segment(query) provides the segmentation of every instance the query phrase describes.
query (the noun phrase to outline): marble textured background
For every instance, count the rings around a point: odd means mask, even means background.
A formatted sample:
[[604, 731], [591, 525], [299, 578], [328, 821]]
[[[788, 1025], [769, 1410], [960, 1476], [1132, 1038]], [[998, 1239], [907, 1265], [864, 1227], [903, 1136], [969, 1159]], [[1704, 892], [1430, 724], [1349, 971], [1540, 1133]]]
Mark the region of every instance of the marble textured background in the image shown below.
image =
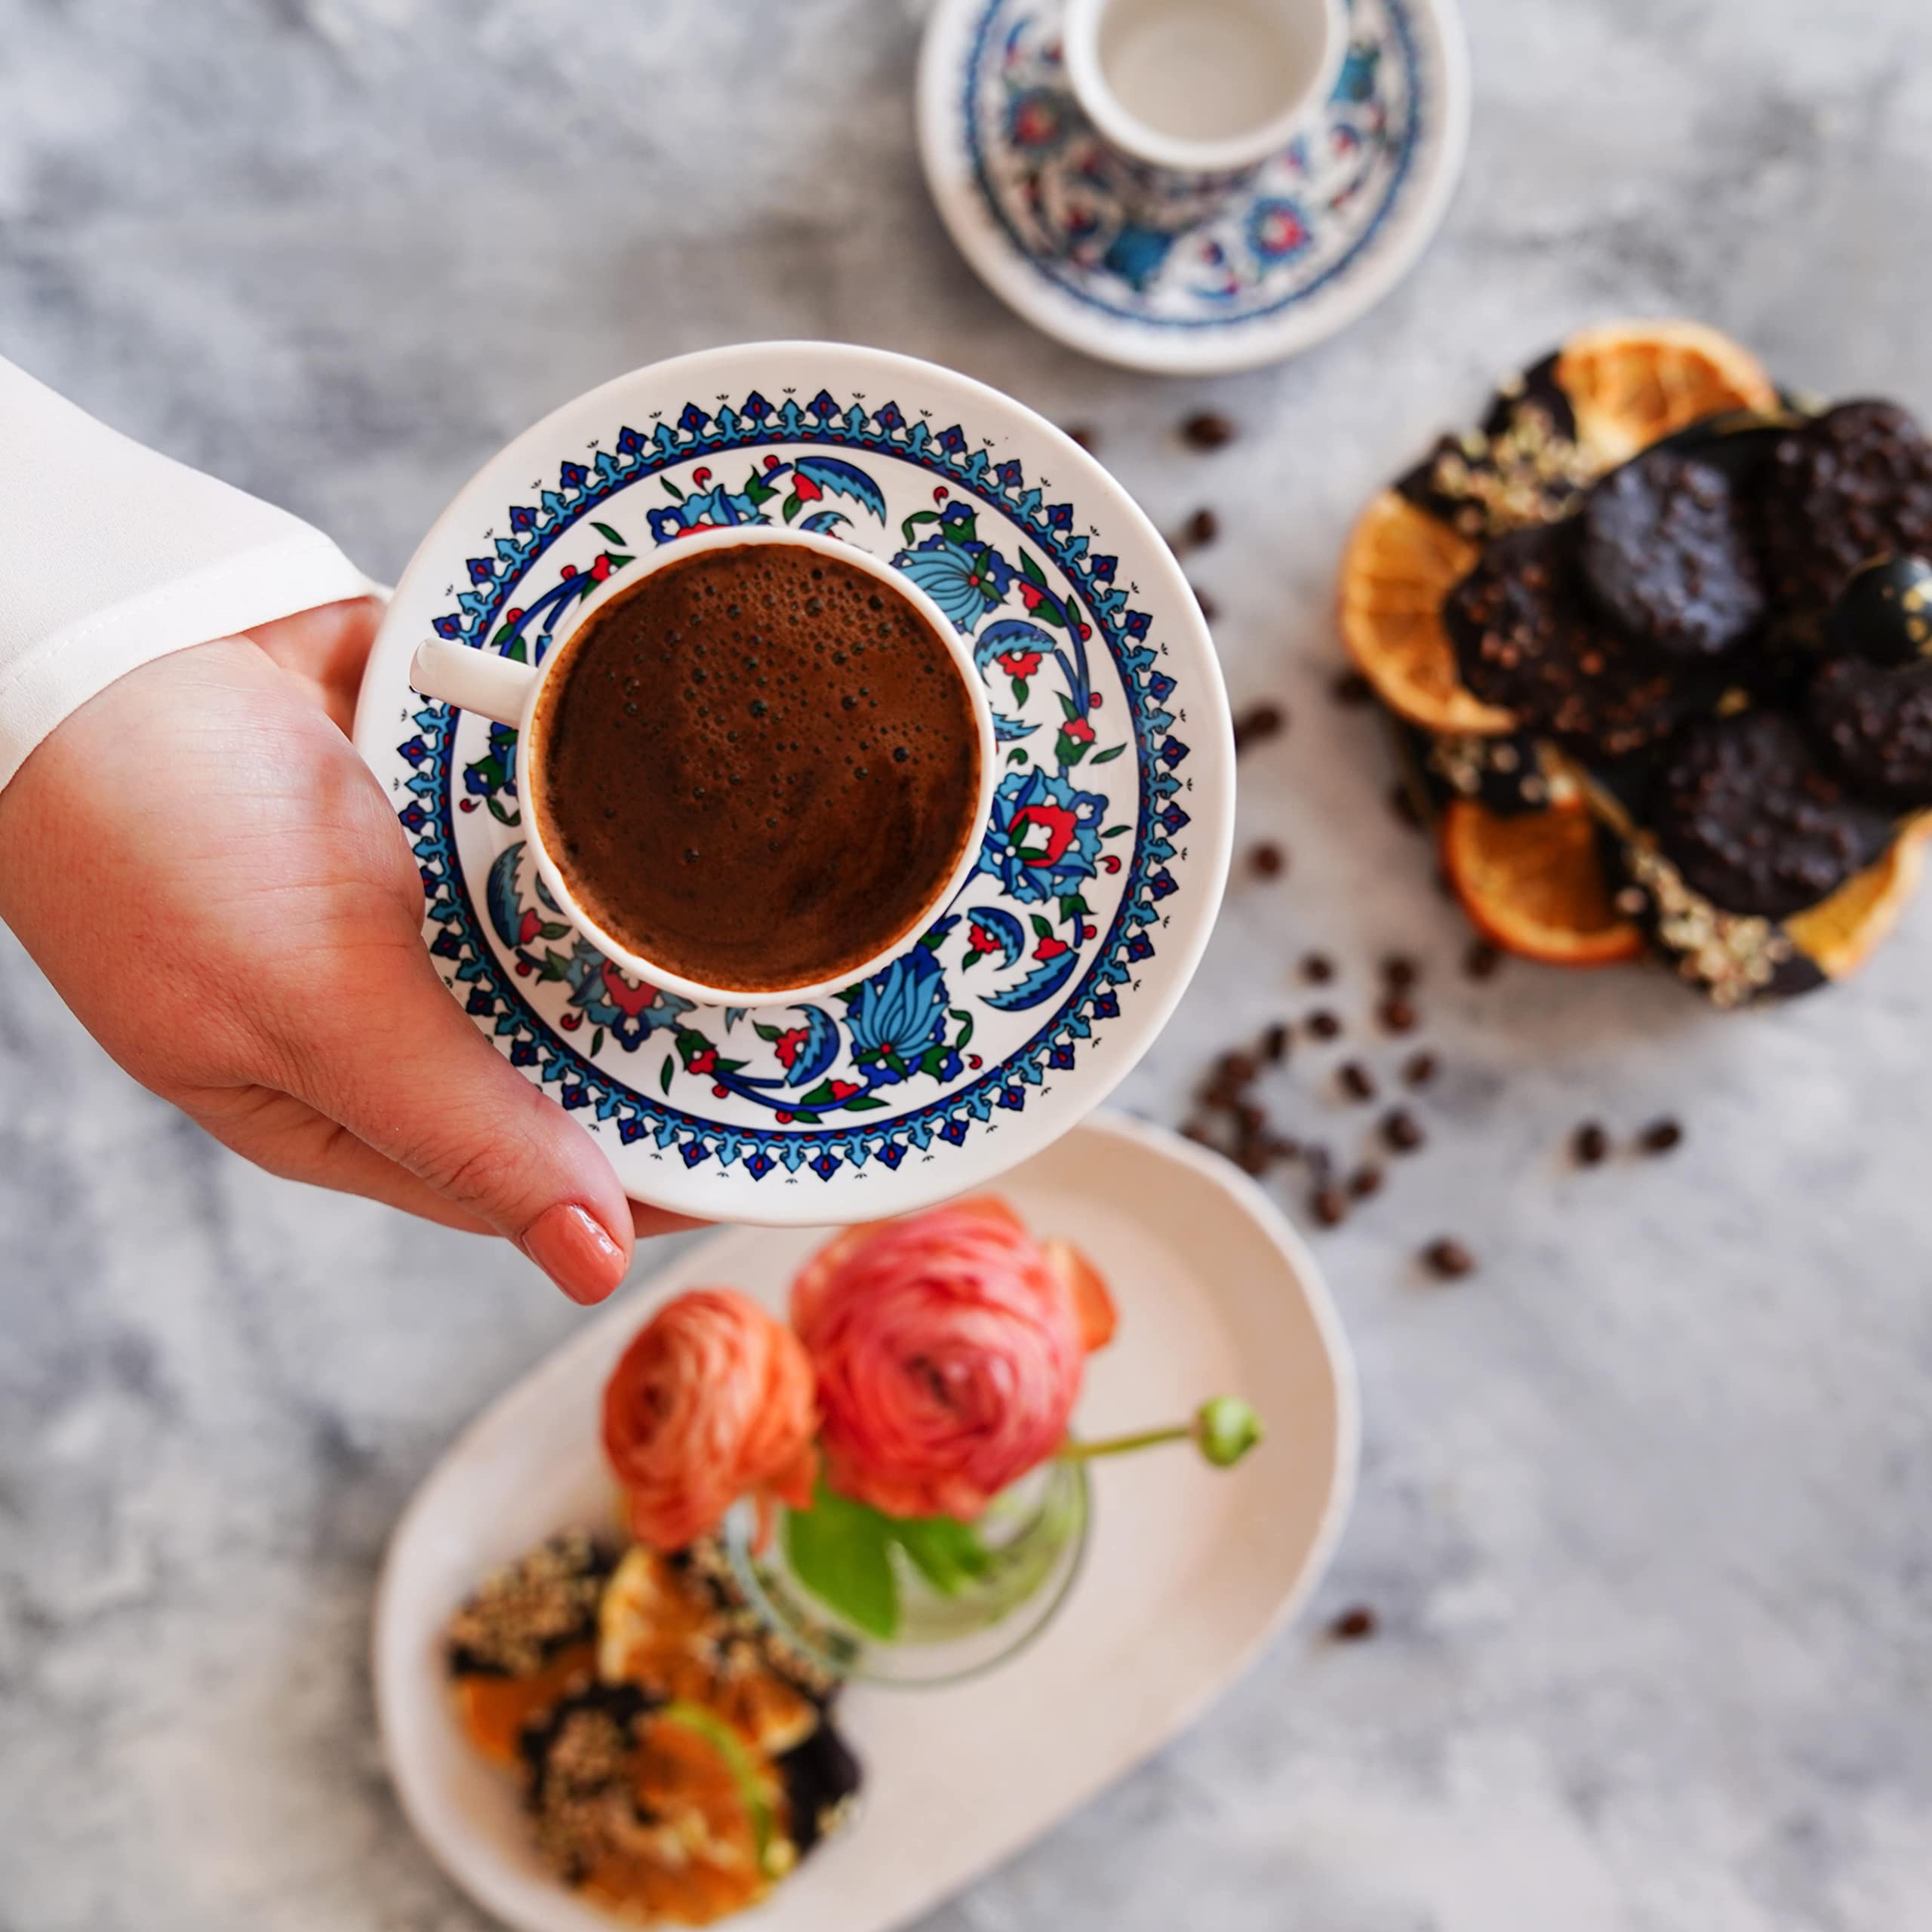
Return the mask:
[[[980, 288], [937, 229], [915, 165], [909, 89], [920, 10], [897, 0], [0, 0], [0, 346], [115, 423], [306, 513], [389, 574], [458, 481], [526, 420], [621, 367], [722, 340], [780, 334], [864, 338], [952, 363], [1104, 435], [1104, 457], [1166, 526], [1211, 503], [1227, 534], [1198, 560], [1235, 699], [1285, 699], [1294, 731], [1244, 765], [1243, 835], [1286, 841], [1291, 877], [1235, 888], [1201, 983], [1124, 1102], [1171, 1120], [1199, 1063], [1234, 1033], [1307, 1007], [1290, 962], [1318, 943], [1350, 964], [1337, 1005], [1364, 1012], [1367, 960], [1399, 943], [1432, 962], [1422, 1004], [1447, 1072], [1425, 1108], [1431, 1148], [1321, 1251], [1362, 1360], [1368, 1435], [1360, 1506], [1315, 1615], [1195, 1730], [1035, 1849], [931, 1918], [924, 1932], [1899, 1932], [1932, 1925], [1932, 1199], [1926, 1180], [1931, 904], [1853, 988], [1777, 1013], [1717, 1020], [1657, 976], [1458, 977], [1459, 926], [1382, 801], [1387, 774], [1371, 724], [1328, 702], [1330, 578], [1351, 507], [1492, 376], [1583, 320], [1627, 309], [1697, 312], [1741, 333], [1796, 383], [1932, 401], [1923, 343], [1932, 293], [1932, 17], [1915, 0], [1469, 0], [1477, 101], [1470, 168], [1443, 237], [1407, 285], [1346, 338], [1278, 370], [1185, 385], [1113, 373], [1036, 337]], [[454, 1932], [481, 1922], [414, 1844], [384, 1786], [363, 1669], [369, 1590], [388, 1524], [440, 1444], [576, 1318], [515, 1257], [261, 1177], [208, 1143], [109, 1065], [0, 934], [0, 1927], [5, 1932]], [[1689, 1130], [1675, 1157], [1573, 1173], [1561, 1143], [1585, 1115], [1626, 1130], [1668, 1110]], [[1481, 1273], [1454, 1290], [1425, 1285], [1411, 1257], [1445, 1231], [1479, 1252]], [[1213, 459], [1183, 451], [1173, 426], [1206, 402], [1242, 418], [1241, 441]], [[1314, 1062], [1284, 1088], [1283, 1108], [1347, 1144]], [[1357, 1599], [1382, 1615], [1374, 1642], [1334, 1646], [1320, 1623]]]

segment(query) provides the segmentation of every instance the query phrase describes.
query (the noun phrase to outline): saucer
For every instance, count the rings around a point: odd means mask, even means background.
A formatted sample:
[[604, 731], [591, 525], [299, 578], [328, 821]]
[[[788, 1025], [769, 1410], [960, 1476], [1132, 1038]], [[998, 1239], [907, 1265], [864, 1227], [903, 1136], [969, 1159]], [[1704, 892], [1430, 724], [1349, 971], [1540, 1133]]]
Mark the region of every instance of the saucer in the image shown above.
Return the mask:
[[1139, 213], [1128, 171], [1085, 120], [1069, 90], [1059, 38], [1065, 0], [941, 0], [926, 30], [918, 92], [921, 155], [932, 195], [955, 243], [995, 292], [1038, 328], [1097, 358], [1154, 371], [1212, 374], [1283, 359], [1322, 340], [1362, 315], [1411, 269], [1439, 224], [1463, 163], [1470, 88], [1466, 45], [1454, 0], [1350, 0], [1349, 49], [1333, 95], [1318, 118], [1209, 217], [1182, 226]]
[[[439, 975], [501, 1052], [590, 1128], [635, 1198], [710, 1220], [815, 1226], [905, 1213], [976, 1186], [1049, 1144], [1100, 1102], [1147, 1050], [1187, 985], [1211, 932], [1229, 863], [1234, 778], [1229, 706], [1205, 624], [1167, 545], [1120, 486], [1061, 432], [997, 391], [920, 361], [847, 345], [775, 343], [706, 351], [630, 373], [568, 405], [519, 437], [467, 483], [408, 565], [377, 641], [358, 703], [355, 741], [394, 802], [423, 878], [426, 941]], [[697, 1005], [622, 972], [568, 924], [538, 878], [515, 792], [514, 731], [414, 693], [408, 672], [415, 646], [429, 635], [541, 657], [553, 624], [588, 588], [689, 532], [755, 523], [833, 534], [894, 562], [969, 637], [992, 700], [1002, 761], [977, 868], [949, 909], [884, 971], [829, 1000], [755, 1011]]]
[[[1260, 1189], [1228, 1163], [1163, 1131], [1103, 1115], [1015, 1172], [1001, 1189], [1035, 1229], [1074, 1238], [1109, 1278], [1122, 1317], [1117, 1338], [1087, 1368], [1075, 1424], [1091, 1438], [1186, 1414], [1209, 1392], [1241, 1392], [1265, 1418], [1266, 1438], [1236, 1469], [1217, 1471], [1172, 1448], [1093, 1468], [1094, 1521], [1081, 1572], [1054, 1620], [1020, 1654], [968, 1683], [912, 1689], [855, 1684], [841, 1702], [839, 1724], [863, 1761], [866, 1780], [858, 1814], [756, 1909], [761, 1932], [881, 1932], [906, 1924], [1053, 1826], [1183, 1729], [1241, 1673], [1309, 1596], [1340, 1537], [1355, 1485], [1358, 1435], [1355, 1377], [1346, 1340], [1309, 1251]], [[733, 1229], [690, 1245], [646, 1282], [574, 1327], [569, 1341], [471, 1423], [415, 1492], [389, 1540], [372, 1617], [373, 1677], [383, 1749], [397, 1796], [417, 1833], [451, 1878], [497, 1918], [522, 1932], [608, 1932], [614, 1921], [565, 1888], [541, 1863], [512, 1781], [468, 1749], [452, 1715], [442, 1649], [447, 1619], [481, 1577], [564, 1527], [607, 1521], [611, 1494], [597, 1438], [599, 1392], [617, 1356], [657, 1303], [691, 1286], [727, 1281], [776, 1309], [817, 1238], [799, 1232]]]

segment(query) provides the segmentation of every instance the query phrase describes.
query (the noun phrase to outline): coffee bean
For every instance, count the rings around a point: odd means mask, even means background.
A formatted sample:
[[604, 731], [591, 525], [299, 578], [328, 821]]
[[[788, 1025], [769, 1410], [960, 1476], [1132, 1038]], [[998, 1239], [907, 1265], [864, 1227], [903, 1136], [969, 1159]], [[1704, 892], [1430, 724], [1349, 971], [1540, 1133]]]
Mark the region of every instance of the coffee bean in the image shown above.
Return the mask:
[[1279, 734], [1286, 728], [1287, 716], [1283, 708], [1275, 703], [1265, 701], [1254, 704], [1233, 720], [1233, 736], [1237, 756], [1254, 743], [1263, 742]]
[[1392, 996], [1383, 1002], [1378, 1009], [1378, 1017], [1384, 1029], [1392, 1034], [1401, 1035], [1413, 1031], [1417, 1023], [1418, 1017], [1415, 1009], [1407, 1000]]
[[1405, 1081], [1412, 1086], [1425, 1086], [1433, 1080], [1438, 1069], [1438, 1062], [1435, 1054], [1425, 1050], [1412, 1054], [1405, 1063], [1403, 1071]]
[[1192, 415], [1183, 423], [1181, 432], [1187, 443], [1203, 451], [1220, 449], [1231, 441], [1236, 434], [1235, 426], [1229, 417], [1218, 411], [1206, 411]]
[[1213, 509], [1204, 506], [1194, 512], [1185, 528], [1187, 541], [1195, 546], [1208, 545], [1215, 541], [1220, 533], [1219, 519]]
[[1420, 976], [1420, 966], [1412, 957], [1401, 954], [1390, 954], [1383, 957], [1380, 964], [1380, 970], [1384, 983], [1391, 992], [1398, 993], [1407, 991], [1415, 985]]
[[1328, 1627], [1330, 1635], [1336, 1641], [1349, 1642], [1364, 1641], [1374, 1636], [1379, 1625], [1375, 1612], [1367, 1605], [1356, 1605], [1343, 1611], [1333, 1620]]
[[1639, 1137], [1639, 1146], [1646, 1153], [1660, 1154], [1669, 1152], [1677, 1147], [1684, 1139], [1684, 1128], [1675, 1118], [1664, 1117], [1652, 1123], [1643, 1130]]
[[1421, 1259], [1424, 1265], [1440, 1278], [1451, 1279], [1467, 1276], [1475, 1267], [1475, 1258], [1466, 1246], [1452, 1238], [1441, 1238], [1430, 1243], [1422, 1252]]
[[1375, 1097], [1376, 1088], [1371, 1075], [1359, 1062], [1350, 1061], [1343, 1064], [1338, 1070], [1338, 1081], [1344, 1094], [1352, 1100], [1365, 1103]]
[[1412, 829], [1421, 830], [1426, 827], [1425, 817], [1407, 786], [1398, 781], [1391, 789], [1388, 797], [1391, 809], [1399, 821]]
[[1347, 1182], [1347, 1192], [1351, 1197], [1358, 1200], [1369, 1198], [1380, 1190], [1383, 1178], [1380, 1170], [1371, 1164], [1358, 1168]]
[[1232, 1110], [1239, 1131], [1245, 1136], [1253, 1136], [1259, 1131], [1265, 1122], [1266, 1115], [1262, 1108], [1251, 1102], [1244, 1102], [1238, 1104]]
[[1375, 696], [1374, 686], [1361, 671], [1352, 668], [1338, 673], [1331, 681], [1331, 693], [1335, 702], [1347, 708], [1358, 708], [1372, 703]]
[[1251, 1178], [1260, 1178], [1265, 1174], [1269, 1164], [1269, 1157], [1265, 1148], [1252, 1143], [1243, 1145], [1237, 1152], [1235, 1158], [1236, 1164]]
[[1317, 1188], [1311, 1198], [1311, 1211], [1318, 1223], [1324, 1228], [1338, 1226], [1346, 1217], [1347, 1211], [1346, 1201], [1341, 1191], [1331, 1185]]
[[1334, 976], [1334, 964], [1326, 955], [1319, 952], [1310, 952], [1304, 956], [1300, 962], [1300, 969], [1302, 977], [1309, 983], [1319, 984], [1328, 983]]
[[1502, 954], [1497, 947], [1486, 940], [1478, 939], [1471, 943], [1466, 952], [1463, 961], [1464, 970], [1468, 977], [1478, 980], [1487, 980], [1495, 974], [1502, 963]]
[[1250, 855], [1250, 867], [1258, 877], [1270, 878], [1280, 875], [1286, 869], [1286, 856], [1280, 846], [1271, 841], [1264, 841], [1254, 847]]
[[1384, 1118], [1380, 1126], [1383, 1138], [1393, 1151], [1403, 1153], [1412, 1152], [1423, 1146], [1426, 1137], [1420, 1124], [1407, 1109], [1399, 1107], [1391, 1110]]
[[1285, 1023], [1277, 1022], [1270, 1025], [1263, 1034], [1262, 1040], [1262, 1052], [1263, 1059], [1270, 1064], [1278, 1064], [1287, 1057], [1291, 1040], [1290, 1029]]
[[1214, 1137], [1210, 1131], [1200, 1122], [1189, 1121], [1183, 1125], [1180, 1131], [1183, 1137], [1194, 1143], [1211, 1148], [1215, 1146]]
[[1604, 1158], [1608, 1150], [1608, 1137], [1603, 1126], [1592, 1121], [1577, 1126], [1572, 1137], [1572, 1152], [1577, 1164], [1586, 1166], [1597, 1164]]
[[1258, 1073], [1257, 1063], [1250, 1054], [1237, 1050], [1231, 1050], [1222, 1055], [1217, 1066], [1217, 1072], [1221, 1079], [1236, 1086], [1252, 1084]]
[[1100, 439], [1097, 431], [1089, 424], [1066, 426], [1065, 432], [1071, 440], [1090, 453], [1093, 453], [1097, 448]]
[[1278, 1161], [1291, 1161], [1300, 1158], [1303, 1151], [1300, 1143], [1291, 1137], [1270, 1133], [1266, 1143], [1272, 1157]]
[[1314, 1180], [1318, 1183], [1324, 1183], [1331, 1177], [1334, 1168], [1333, 1157], [1329, 1149], [1321, 1143], [1309, 1143], [1302, 1149], [1302, 1158]]
[[1318, 1009], [1309, 1015], [1306, 1023], [1309, 1032], [1316, 1038], [1323, 1040], [1331, 1040], [1340, 1035], [1343, 1029], [1339, 1018], [1327, 1009]]
[[1208, 592], [1197, 586], [1190, 586], [1204, 620], [1211, 625], [1217, 620], [1220, 614], [1220, 608], [1217, 601]]

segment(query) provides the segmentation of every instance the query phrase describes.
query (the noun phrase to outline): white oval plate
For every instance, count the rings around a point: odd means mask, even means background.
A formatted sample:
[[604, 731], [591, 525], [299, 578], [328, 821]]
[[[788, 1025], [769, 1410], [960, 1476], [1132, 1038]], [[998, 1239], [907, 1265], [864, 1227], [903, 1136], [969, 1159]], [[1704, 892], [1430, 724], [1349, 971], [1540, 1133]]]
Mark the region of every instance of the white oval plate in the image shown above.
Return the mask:
[[929, 20], [921, 60], [918, 106], [922, 163], [938, 211], [959, 249], [993, 291], [1035, 327], [1095, 357], [1152, 371], [1203, 374], [1248, 368], [1294, 355], [1353, 321], [1387, 294], [1413, 266], [1440, 224], [1463, 162], [1470, 106], [1467, 51], [1455, 0], [1350, 0], [1350, 48], [1333, 96], [1315, 122], [1213, 215], [1175, 229], [1137, 217], [1131, 183], [1088, 125], [1068, 90], [1060, 43], [1064, 0], [941, 0]]
[[[1109, 1276], [1122, 1316], [1118, 1339], [1090, 1363], [1077, 1426], [1090, 1436], [1183, 1417], [1208, 1393], [1244, 1393], [1266, 1419], [1268, 1439], [1234, 1472], [1214, 1472], [1179, 1447], [1095, 1467], [1095, 1516], [1084, 1567], [1057, 1619], [1030, 1648], [977, 1681], [936, 1690], [851, 1689], [841, 1721], [866, 1767], [859, 1817], [743, 1922], [766, 1932], [878, 1932], [912, 1918], [1039, 1835], [1171, 1738], [1236, 1677], [1312, 1589], [1339, 1537], [1352, 1495], [1358, 1437], [1354, 1367], [1337, 1319], [1306, 1247], [1263, 1194], [1229, 1165], [1162, 1131], [1111, 1116], [1090, 1122], [1008, 1177], [1001, 1189], [1037, 1229], [1075, 1239]], [[685, 1287], [728, 1283], [778, 1307], [813, 1235], [741, 1230], [707, 1239], [598, 1318], [471, 1424], [426, 1478], [394, 1531], [377, 1596], [373, 1648], [377, 1708], [392, 1780], [412, 1826], [454, 1881], [518, 1932], [608, 1932], [612, 1921], [574, 1897], [540, 1866], [511, 1782], [467, 1750], [450, 1712], [440, 1638], [448, 1617], [482, 1575], [563, 1526], [606, 1521], [611, 1502], [597, 1441], [599, 1389], [617, 1356], [654, 1303]]]
[[[711, 1220], [817, 1226], [899, 1214], [980, 1185], [1056, 1138], [1101, 1100], [1145, 1052], [1187, 985], [1213, 927], [1231, 849], [1234, 773], [1229, 707], [1206, 624], [1168, 546], [1118, 483], [1059, 430], [1000, 392], [927, 363], [849, 345], [771, 343], [707, 351], [632, 373], [571, 402], [517, 438], [464, 487], [407, 567], [377, 642], [358, 703], [355, 742], [395, 805], [426, 885], [426, 936], [438, 973], [500, 1050], [595, 1134], [632, 1196]], [[548, 904], [522, 838], [511, 731], [418, 696], [408, 681], [414, 647], [429, 635], [536, 657], [577, 591], [689, 531], [748, 524], [824, 530], [896, 562], [969, 636], [1001, 725], [1002, 765], [977, 868], [945, 915], [883, 971], [832, 1000], [751, 1012], [694, 1005], [621, 973]]]

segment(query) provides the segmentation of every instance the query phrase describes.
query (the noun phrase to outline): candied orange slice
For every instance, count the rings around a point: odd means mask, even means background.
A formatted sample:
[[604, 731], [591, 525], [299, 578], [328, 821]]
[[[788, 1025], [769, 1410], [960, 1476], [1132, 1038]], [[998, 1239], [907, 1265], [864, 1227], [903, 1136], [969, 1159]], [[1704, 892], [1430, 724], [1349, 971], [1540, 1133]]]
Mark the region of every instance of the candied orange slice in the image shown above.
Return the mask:
[[1920, 884], [1924, 869], [1923, 844], [1932, 819], [1921, 818], [1911, 824], [1875, 863], [1854, 875], [1823, 900], [1783, 921], [1787, 936], [1832, 980], [1849, 977], [1891, 932]]
[[1580, 806], [1514, 815], [1496, 814], [1472, 800], [1452, 800], [1444, 814], [1441, 836], [1444, 863], [1452, 886], [1469, 916], [1485, 937], [1505, 949], [1545, 963], [1579, 967], [1605, 965], [1632, 958], [1642, 950], [1641, 930], [1617, 914], [1604, 878], [1594, 819]]
[[1344, 554], [1338, 591], [1343, 640], [1358, 668], [1389, 708], [1425, 729], [1449, 733], [1498, 734], [1514, 728], [1510, 713], [1482, 703], [1463, 686], [1440, 614], [1444, 596], [1477, 563], [1481, 547], [1392, 490], [1372, 500], [1355, 523]]
[[471, 1746], [488, 1759], [506, 1767], [515, 1768], [520, 1762], [520, 1740], [525, 1727], [543, 1718], [559, 1700], [595, 1678], [596, 1663], [595, 1646], [586, 1641], [567, 1645], [535, 1671], [518, 1675], [466, 1673], [454, 1678], [451, 1687], [460, 1725]]
[[1776, 386], [1752, 352], [1713, 328], [1692, 321], [1616, 321], [1581, 332], [1568, 340], [1558, 354], [1554, 377], [1571, 401], [1577, 420], [1578, 441], [1604, 469], [1623, 462], [1654, 442], [1705, 417], [1731, 410], [1776, 411], [1780, 406]]

